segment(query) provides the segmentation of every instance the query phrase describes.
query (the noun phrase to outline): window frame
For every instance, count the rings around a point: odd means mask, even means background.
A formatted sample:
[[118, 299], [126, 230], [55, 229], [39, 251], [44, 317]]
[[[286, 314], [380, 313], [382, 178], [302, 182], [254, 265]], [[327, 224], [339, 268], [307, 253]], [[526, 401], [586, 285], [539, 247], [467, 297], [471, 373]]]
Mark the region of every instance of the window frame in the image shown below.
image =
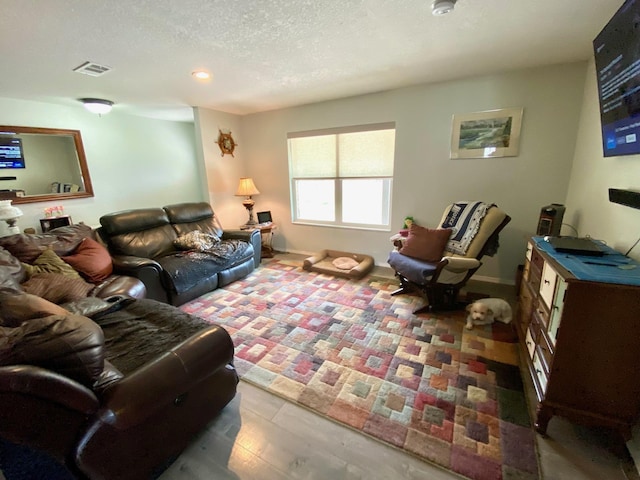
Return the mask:
[[[395, 143], [396, 127], [395, 122], [380, 123], [306, 131], [287, 133], [287, 141], [290, 197], [291, 219], [293, 224], [331, 227], [380, 231], [391, 231], [391, 219], [393, 184], [393, 172], [395, 165]], [[361, 132], [370, 132], [380, 130], [394, 130], [394, 150], [392, 162], [392, 176], [339, 176], [339, 168], [335, 168], [338, 176], [328, 177], [292, 177], [292, 170], [291, 139], [317, 136], [336, 135]], [[343, 200], [343, 180], [367, 180], [382, 180], [382, 224], [373, 224], [346, 222], [342, 220]], [[334, 193], [334, 221], [329, 221], [302, 218], [298, 216], [298, 181], [308, 181], [312, 180], [333, 181]], [[339, 142], [336, 141], [336, 149], [335, 162], [339, 165]]]

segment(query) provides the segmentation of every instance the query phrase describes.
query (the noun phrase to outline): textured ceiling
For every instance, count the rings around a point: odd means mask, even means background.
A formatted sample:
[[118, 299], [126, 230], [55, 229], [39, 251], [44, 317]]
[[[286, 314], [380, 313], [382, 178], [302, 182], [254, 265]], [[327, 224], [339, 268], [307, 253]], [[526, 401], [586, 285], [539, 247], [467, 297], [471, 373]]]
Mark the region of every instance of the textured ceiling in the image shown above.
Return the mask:
[[[623, 0], [458, 0], [455, 11], [439, 18], [431, 15], [431, 0], [8, 0], [0, 0], [0, 96], [74, 105], [80, 97], [97, 97], [112, 100], [121, 111], [167, 119], [191, 119], [191, 105], [239, 114], [244, 114], [407, 86], [533, 66], [589, 59], [592, 54], [592, 41], [620, 5]], [[100, 77], [92, 77], [71, 71], [87, 60], [112, 67], [111, 71]], [[209, 82], [196, 82], [190, 72], [204, 68], [214, 75]]]

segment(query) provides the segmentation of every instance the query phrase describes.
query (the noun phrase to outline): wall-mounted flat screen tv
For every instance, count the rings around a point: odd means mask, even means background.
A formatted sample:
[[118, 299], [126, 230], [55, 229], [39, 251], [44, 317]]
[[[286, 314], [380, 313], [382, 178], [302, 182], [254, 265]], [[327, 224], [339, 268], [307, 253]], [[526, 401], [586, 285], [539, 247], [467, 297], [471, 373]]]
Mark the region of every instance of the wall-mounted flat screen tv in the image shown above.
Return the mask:
[[25, 168], [25, 163], [22, 142], [21, 138], [0, 136], [0, 169], [10, 169]]
[[601, 120], [604, 157], [636, 154], [640, 153], [640, 0], [626, 0], [593, 42], [599, 97]]

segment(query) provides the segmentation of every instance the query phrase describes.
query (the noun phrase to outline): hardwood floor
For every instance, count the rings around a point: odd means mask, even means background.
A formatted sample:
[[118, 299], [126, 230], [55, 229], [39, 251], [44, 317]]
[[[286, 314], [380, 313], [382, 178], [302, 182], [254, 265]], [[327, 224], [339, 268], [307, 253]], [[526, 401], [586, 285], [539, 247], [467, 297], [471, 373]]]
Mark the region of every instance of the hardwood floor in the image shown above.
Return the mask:
[[[159, 480], [198, 480], [221, 479], [225, 480], [336, 479], [382, 479], [439, 480], [460, 479], [460, 477], [429, 464], [253, 386], [241, 381], [235, 398], [222, 413], [164, 473]], [[542, 476], [543, 480], [636, 480], [640, 477], [625, 447], [610, 432], [577, 426], [555, 416], [549, 424], [547, 437], [537, 436]], [[474, 282], [469, 282], [468, 291], [498, 296], [514, 302], [515, 294], [513, 286]], [[390, 271], [376, 267], [375, 274], [388, 275]], [[528, 383], [527, 392], [532, 400], [533, 387]]]

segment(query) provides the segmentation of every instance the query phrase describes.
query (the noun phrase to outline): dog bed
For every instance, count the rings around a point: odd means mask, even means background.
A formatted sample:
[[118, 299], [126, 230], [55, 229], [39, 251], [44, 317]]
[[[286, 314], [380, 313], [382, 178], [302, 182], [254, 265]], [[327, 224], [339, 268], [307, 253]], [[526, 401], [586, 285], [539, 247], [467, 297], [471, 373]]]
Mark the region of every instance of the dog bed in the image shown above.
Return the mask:
[[360, 278], [367, 274], [374, 266], [374, 258], [368, 255], [346, 252], [331, 250], [323, 250], [305, 259], [303, 263], [303, 269], [347, 278]]

